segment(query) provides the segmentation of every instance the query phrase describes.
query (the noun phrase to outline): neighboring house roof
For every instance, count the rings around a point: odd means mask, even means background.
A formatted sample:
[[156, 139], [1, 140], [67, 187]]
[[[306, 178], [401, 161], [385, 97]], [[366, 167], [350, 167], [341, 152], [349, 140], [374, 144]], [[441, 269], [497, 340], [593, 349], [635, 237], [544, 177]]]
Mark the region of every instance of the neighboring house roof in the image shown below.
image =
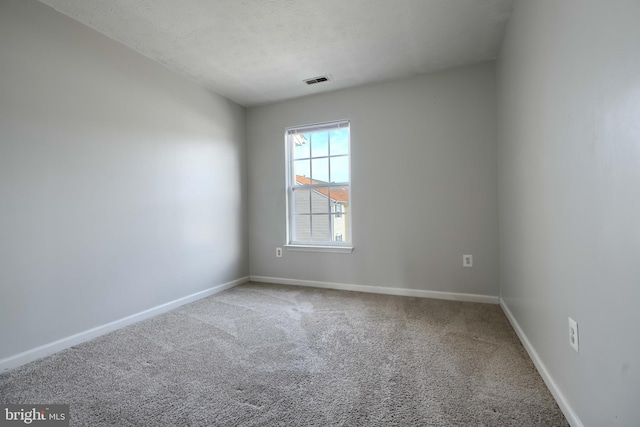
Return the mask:
[[[329, 193], [329, 188], [314, 188], [314, 192], [315, 191], [335, 201], [345, 203], [349, 201], [349, 194], [348, 189], [344, 188], [337, 188], [333, 187]], [[296, 175], [296, 182], [303, 185], [316, 185], [329, 184], [325, 182], [317, 180], [313, 180], [307, 177], [299, 175]]]

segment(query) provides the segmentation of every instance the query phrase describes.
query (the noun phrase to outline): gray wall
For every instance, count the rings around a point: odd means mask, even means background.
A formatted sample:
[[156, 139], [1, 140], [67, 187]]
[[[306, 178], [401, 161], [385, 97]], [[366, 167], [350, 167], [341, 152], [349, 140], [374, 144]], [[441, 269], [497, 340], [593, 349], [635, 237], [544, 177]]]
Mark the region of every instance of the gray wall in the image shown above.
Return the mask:
[[[489, 63], [403, 80], [335, 92], [247, 109], [247, 133], [249, 170], [250, 244], [251, 275], [437, 291], [498, 295], [497, 264], [497, 185], [495, 63]], [[285, 244], [285, 176], [284, 127], [334, 120], [351, 119], [353, 239], [355, 250], [350, 254], [316, 253], [285, 251], [282, 258], [275, 258], [275, 247]], [[462, 268], [462, 254], [474, 254], [474, 268]]]
[[134, 52], [35, 1], [7, 0], [0, 2], [0, 359], [193, 293], [248, 275], [246, 220], [245, 120], [243, 108], [186, 80]]
[[[640, 299], [640, 18], [640, 3], [636, 0], [585, 0], [578, 2], [551, 0], [517, 1], [509, 25], [499, 64], [499, 166], [501, 295], [569, 403], [586, 426], [637, 426], [640, 421], [640, 312], [637, 307]], [[580, 353], [576, 353], [568, 344], [568, 315], [579, 323]]]

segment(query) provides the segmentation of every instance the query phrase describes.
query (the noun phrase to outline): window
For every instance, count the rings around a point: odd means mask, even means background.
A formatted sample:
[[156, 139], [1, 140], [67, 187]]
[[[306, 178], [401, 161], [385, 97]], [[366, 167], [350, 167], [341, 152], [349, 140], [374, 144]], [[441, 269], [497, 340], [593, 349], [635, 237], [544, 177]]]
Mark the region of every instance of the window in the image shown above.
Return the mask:
[[287, 176], [288, 244], [295, 246], [349, 247], [351, 243], [350, 172], [350, 126], [348, 121], [335, 122], [289, 128], [286, 132], [287, 162], [288, 171]]

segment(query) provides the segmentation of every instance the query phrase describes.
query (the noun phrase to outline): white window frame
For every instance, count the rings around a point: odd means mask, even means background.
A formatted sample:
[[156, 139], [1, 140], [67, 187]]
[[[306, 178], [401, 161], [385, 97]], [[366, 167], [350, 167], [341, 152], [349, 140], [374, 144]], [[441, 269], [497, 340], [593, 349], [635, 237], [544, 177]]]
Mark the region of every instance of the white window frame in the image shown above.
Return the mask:
[[[351, 132], [349, 120], [339, 120], [333, 121], [285, 128], [286, 178], [286, 242], [285, 246], [286, 250], [305, 251], [351, 253], [353, 249], [353, 237], [352, 220], [353, 214], [351, 184]], [[347, 227], [350, 231], [350, 241], [296, 241], [292, 239], [293, 233], [292, 228], [294, 223], [293, 216], [293, 188], [295, 184], [294, 157], [293, 152], [292, 135], [310, 133], [319, 131], [336, 129], [345, 127], [349, 129], [348, 154], [349, 182], [312, 184], [302, 186], [311, 189], [315, 187], [321, 188], [336, 187], [348, 189], [348, 201], [349, 211], [346, 219], [348, 223]], [[313, 157], [310, 151], [310, 159], [323, 158], [331, 158], [330, 146], [327, 156]], [[329, 160], [329, 175], [330, 173], [330, 162]], [[343, 217], [346, 212], [342, 212]]]

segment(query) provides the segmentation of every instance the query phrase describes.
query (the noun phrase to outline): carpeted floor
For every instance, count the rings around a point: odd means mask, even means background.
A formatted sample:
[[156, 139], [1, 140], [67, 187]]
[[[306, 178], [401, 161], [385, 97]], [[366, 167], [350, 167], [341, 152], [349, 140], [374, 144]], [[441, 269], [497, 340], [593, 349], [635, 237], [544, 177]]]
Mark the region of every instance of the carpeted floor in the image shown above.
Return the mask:
[[329, 426], [568, 426], [566, 421], [498, 305], [492, 305], [249, 283], [131, 326], [0, 375], [0, 403], [70, 403], [73, 426]]

